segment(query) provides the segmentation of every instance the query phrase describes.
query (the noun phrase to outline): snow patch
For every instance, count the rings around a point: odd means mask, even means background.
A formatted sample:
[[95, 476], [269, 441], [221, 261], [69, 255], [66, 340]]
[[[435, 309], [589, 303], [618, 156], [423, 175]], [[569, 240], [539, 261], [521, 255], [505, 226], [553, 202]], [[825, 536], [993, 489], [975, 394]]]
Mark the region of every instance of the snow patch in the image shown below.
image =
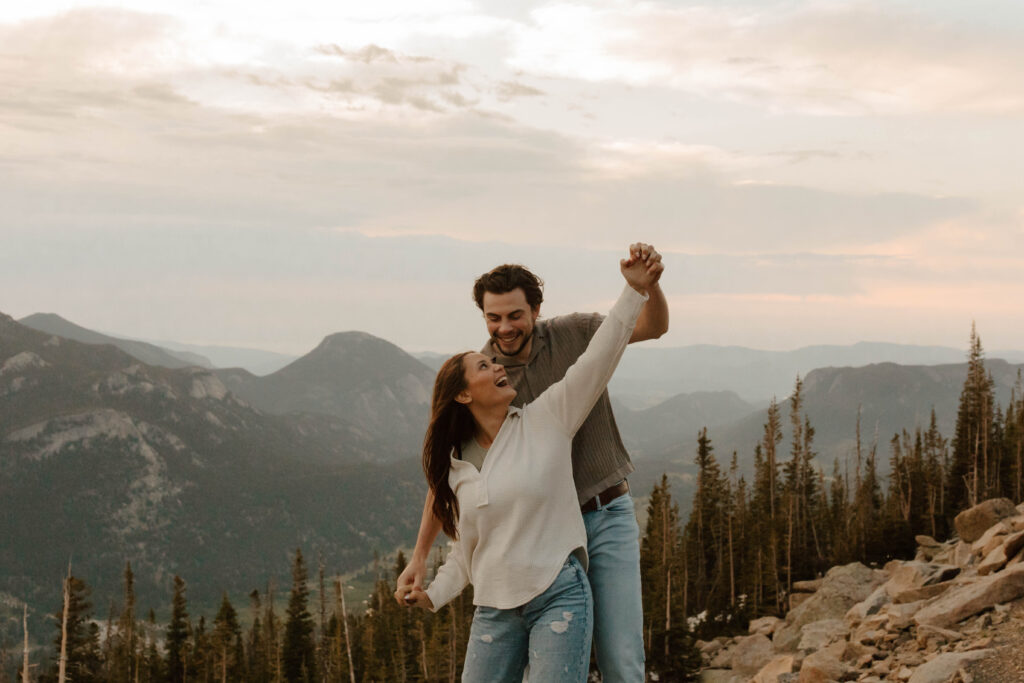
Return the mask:
[[23, 351], [7, 359], [0, 368], [0, 376], [6, 374], [20, 371], [32, 368], [44, 368], [50, 365], [35, 353], [28, 351]]

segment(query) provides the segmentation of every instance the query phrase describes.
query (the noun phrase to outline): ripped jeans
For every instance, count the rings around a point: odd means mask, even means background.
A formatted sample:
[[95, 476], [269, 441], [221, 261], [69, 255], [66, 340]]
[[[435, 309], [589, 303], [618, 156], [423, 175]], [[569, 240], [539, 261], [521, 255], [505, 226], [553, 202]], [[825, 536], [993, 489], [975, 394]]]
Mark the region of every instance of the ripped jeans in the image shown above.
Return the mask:
[[462, 677], [463, 683], [522, 683], [525, 667], [529, 664], [529, 683], [586, 682], [589, 667], [593, 619], [593, 603], [589, 581], [579, 561], [571, 554], [553, 584], [541, 594], [522, 606], [510, 609], [500, 609], [478, 606], [474, 614]]

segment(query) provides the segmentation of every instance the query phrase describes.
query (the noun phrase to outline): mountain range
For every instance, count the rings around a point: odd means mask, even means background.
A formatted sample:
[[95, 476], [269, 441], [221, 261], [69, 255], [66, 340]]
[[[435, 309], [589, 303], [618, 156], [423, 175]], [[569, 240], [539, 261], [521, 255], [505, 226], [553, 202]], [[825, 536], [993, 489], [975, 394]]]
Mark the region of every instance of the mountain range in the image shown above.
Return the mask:
[[[309, 353], [262, 377], [245, 368], [210, 368], [210, 361], [157, 345], [95, 333], [56, 316], [36, 314], [18, 322], [0, 314], [0, 496], [6, 513], [0, 521], [0, 604], [13, 595], [52, 610], [68, 556], [97, 589], [97, 605], [117, 594], [122, 563], [132, 560], [141, 599], [165, 603], [170, 576], [181, 573], [197, 598], [215, 599], [222, 590], [247, 592], [287, 567], [287, 554], [297, 546], [321, 550], [332, 571], [361, 566], [375, 554], [413, 541], [424, 488], [417, 457], [426, 421], [437, 353], [413, 357], [392, 343], [358, 331], [329, 335]], [[685, 511], [691, 494], [697, 433], [705, 426], [724, 468], [735, 450], [742, 471], [748, 474], [755, 445], [760, 440], [769, 397], [777, 395], [788, 434], [788, 397], [798, 373], [803, 377], [804, 407], [814, 429], [818, 462], [827, 473], [852, 452], [858, 413], [866, 449], [877, 438], [883, 470], [892, 434], [926, 426], [933, 407], [944, 436], [951, 437], [958, 396], [966, 373], [963, 350], [860, 343], [851, 347], [812, 347], [784, 353], [735, 348], [687, 347], [680, 349], [630, 347], [610, 387], [621, 434], [638, 467], [630, 482], [640, 500], [664, 471], [674, 479], [674, 493]], [[1004, 404], [1022, 366], [997, 358], [987, 360], [999, 401]]]
[[0, 314], [0, 497], [4, 508], [0, 528], [0, 603], [15, 597], [48, 612], [59, 600], [60, 580], [70, 558], [77, 573], [95, 587], [94, 603], [103, 607], [117, 596], [124, 562], [131, 561], [141, 604], [159, 605], [168, 601], [172, 575], [185, 577], [193, 599], [213, 601], [223, 589], [236, 594], [264, 586], [269, 577], [287, 573], [289, 553], [297, 547], [320, 552], [333, 572], [364, 565], [376, 553], [408, 542], [415, 534], [424, 488], [417, 461], [382, 462], [376, 440], [350, 422], [310, 413], [273, 416], [234, 394], [212, 370], [194, 367], [172, 369], [143, 363], [114, 346], [82, 343], [34, 330]]

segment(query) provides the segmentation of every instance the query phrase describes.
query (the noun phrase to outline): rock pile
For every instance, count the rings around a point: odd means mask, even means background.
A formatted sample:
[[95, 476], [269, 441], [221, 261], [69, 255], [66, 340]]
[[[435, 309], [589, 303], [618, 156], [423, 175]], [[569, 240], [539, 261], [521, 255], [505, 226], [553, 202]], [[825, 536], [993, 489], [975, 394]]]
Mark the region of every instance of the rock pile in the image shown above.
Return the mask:
[[991, 653], [992, 637], [986, 634], [1009, 617], [1009, 602], [1024, 597], [1024, 503], [1016, 507], [1008, 499], [993, 499], [962, 512], [955, 520], [957, 535], [943, 544], [927, 536], [917, 536], [918, 551], [914, 561], [892, 561], [882, 569], [872, 569], [857, 563], [832, 568], [821, 580], [796, 583], [786, 618], [765, 617], [750, 622], [749, 635], [698, 643], [706, 667], [700, 677], [707, 683], [827, 683], [833, 681], [940, 683], [971, 681], [966, 665]]

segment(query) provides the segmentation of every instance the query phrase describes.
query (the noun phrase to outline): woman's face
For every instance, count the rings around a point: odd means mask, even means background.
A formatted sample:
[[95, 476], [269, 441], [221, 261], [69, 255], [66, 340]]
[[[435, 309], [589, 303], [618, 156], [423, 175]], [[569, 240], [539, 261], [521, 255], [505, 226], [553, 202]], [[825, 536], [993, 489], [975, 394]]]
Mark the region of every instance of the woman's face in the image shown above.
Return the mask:
[[467, 404], [476, 403], [482, 406], [487, 406], [503, 404], [509, 405], [517, 392], [510, 384], [503, 366], [494, 362], [485, 355], [478, 353], [469, 353], [463, 359], [464, 376], [466, 383], [466, 387], [456, 398], [459, 402]]

